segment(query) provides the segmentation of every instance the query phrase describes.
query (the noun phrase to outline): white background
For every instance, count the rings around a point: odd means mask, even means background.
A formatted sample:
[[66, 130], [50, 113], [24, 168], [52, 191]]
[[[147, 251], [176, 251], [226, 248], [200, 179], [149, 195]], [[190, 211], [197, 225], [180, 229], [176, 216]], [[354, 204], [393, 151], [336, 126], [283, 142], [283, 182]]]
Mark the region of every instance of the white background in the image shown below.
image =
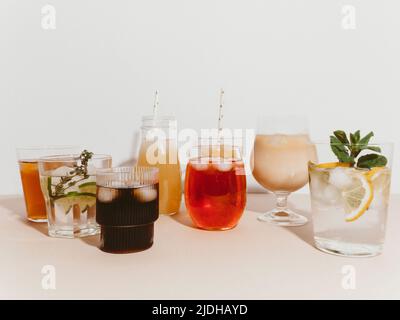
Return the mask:
[[[327, 138], [333, 129], [375, 131], [378, 140], [393, 140], [398, 147], [400, 141], [399, 90], [400, 70], [399, 19], [400, 5], [398, 1], [278, 0], [270, 1], [196, 0], [141, 1], [67, 0], [1, 0], [0, 5], [0, 195], [21, 192], [15, 153], [16, 146], [46, 144], [82, 144], [93, 151], [112, 154], [116, 165], [133, 158], [137, 149], [135, 139], [142, 115], [151, 113], [154, 89], [160, 90], [160, 112], [177, 116], [180, 128], [214, 128], [217, 121], [219, 87], [226, 90], [224, 126], [234, 128], [254, 128], [258, 113], [305, 113], [309, 116], [311, 137], [315, 139]], [[56, 30], [44, 30], [41, 25], [42, 6], [52, 4], [56, 10]], [[356, 10], [356, 30], [346, 30], [342, 28], [343, 5], [353, 5]], [[400, 192], [398, 164], [394, 161], [393, 192]]]

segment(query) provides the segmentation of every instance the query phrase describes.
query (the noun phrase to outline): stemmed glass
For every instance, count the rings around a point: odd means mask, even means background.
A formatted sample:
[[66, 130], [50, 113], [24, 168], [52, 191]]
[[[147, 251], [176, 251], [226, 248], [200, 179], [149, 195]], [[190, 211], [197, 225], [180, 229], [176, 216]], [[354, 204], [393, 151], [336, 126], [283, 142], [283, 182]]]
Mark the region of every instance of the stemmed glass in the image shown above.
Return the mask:
[[316, 150], [314, 144], [311, 143], [308, 132], [307, 119], [303, 116], [291, 115], [293, 116], [263, 116], [259, 117], [256, 135], [253, 148], [251, 165], [253, 175], [257, 182], [269, 191], [273, 192], [276, 197], [276, 207], [270, 211], [262, 214], [257, 219], [261, 221], [266, 221], [279, 226], [297, 226], [307, 224], [307, 218], [289, 209], [287, 205], [287, 197], [293, 192], [303, 187], [308, 181], [308, 161], [316, 161]]

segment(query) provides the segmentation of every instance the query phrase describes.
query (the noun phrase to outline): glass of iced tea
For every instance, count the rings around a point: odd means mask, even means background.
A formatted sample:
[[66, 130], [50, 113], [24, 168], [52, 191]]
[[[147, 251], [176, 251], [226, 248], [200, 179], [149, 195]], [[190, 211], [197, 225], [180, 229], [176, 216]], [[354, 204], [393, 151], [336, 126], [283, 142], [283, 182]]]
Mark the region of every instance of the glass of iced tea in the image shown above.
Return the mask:
[[38, 167], [38, 159], [44, 156], [47, 156], [61, 154], [72, 154], [79, 151], [79, 146], [39, 146], [37, 147], [25, 147], [17, 148], [17, 157], [18, 161], [26, 209], [27, 219], [33, 222], [46, 222], [47, 220], [45, 201], [41, 190]]
[[133, 167], [120, 167], [109, 169], [101, 170], [97, 172], [97, 194], [96, 199], [97, 214], [96, 218], [101, 227], [101, 237], [100, 250], [112, 253], [127, 253], [145, 250], [151, 247], [153, 243], [154, 233], [154, 222], [159, 218], [159, 188], [158, 179], [159, 169], [152, 167], [144, 167], [137, 166]]
[[226, 145], [217, 144], [213, 145], [201, 145], [194, 148], [191, 152], [190, 158], [186, 168], [185, 191], [185, 203], [192, 220], [196, 227], [208, 230], [227, 230], [235, 227], [243, 214], [246, 202], [246, 179], [244, 167], [239, 148], [231, 145]]
[[299, 214], [288, 208], [287, 201], [288, 196], [293, 192], [305, 186], [308, 182], [308, 161], [316, 162], [316, 149], [314, 144], [310, 140], [308, 133], [307, 121], [305, 117], [294, 115], [292, 116], [274, 116], [260, 117], [256, 136], [252, 153], [252, 172], [254, 177], [258, 183], [276, 196], [276, 207], [258, 217], [259, 221], [266, 221], [276, 225], [285, 226], [297, 226], [307, 224], [307, 218]]

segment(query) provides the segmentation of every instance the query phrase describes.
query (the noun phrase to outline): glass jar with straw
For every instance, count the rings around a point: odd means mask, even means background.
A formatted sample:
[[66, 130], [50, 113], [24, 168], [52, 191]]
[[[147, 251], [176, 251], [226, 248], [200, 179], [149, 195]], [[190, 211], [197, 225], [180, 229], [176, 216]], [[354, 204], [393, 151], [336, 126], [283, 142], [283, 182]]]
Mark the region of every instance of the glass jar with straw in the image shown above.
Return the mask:
[[218, 123], [218, 134], [217, 141], [210, 139], [201, 139], [198, 145], [193, 148], [190, 153], [186, 171], [185, 186], [185, 203], [193, 222], [196, 227], [207, 230], [226, 230], [234, 228], [238, 223], [243, 213], [246, 202], [246, 179], [243, 162], [240, 153], [240, 149], [222, 137], [223, 104], [222, 100], [224, 93], [221, 89]]
[[139, 152], [138, 165], [143, 166], [151, 166], [159, 168], [159, 210], [160, 214], [172, 215], [178, 212], [180, 207], [182, 190], [181, 185], [181, 176], [180, 165], [178, 157], [177, 134], [177, 122], [175, 118], [170, 116], [158, 116], [158, 92], [156, 90], [153, 111], [153, 115], [142, 117], [141, 137], [141, 146]]

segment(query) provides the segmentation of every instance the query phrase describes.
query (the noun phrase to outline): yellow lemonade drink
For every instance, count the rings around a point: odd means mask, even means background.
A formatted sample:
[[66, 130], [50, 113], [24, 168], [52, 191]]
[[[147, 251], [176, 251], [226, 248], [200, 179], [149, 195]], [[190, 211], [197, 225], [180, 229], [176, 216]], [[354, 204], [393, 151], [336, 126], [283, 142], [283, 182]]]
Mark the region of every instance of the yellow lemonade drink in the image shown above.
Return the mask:
[[255, 139], [252, 157], [252, 162], [253, 176], [262, 186], [270, 191], [277, 192], [293, 192], [304, 186], [308, 181], [308, 162], [311, 161], [315, 162], [317, 158], [315, 145], [312, 144], [307, 134], [266, 134], [258, 134]]
[[159, 214], [173, 215], [178, 212], [181, 203], [182, 191], [180, 165], [178, 157], [177, 140], [168, 129], [176, 130], [176, 119], [169, 117], [159, 117], [155, 119], [151, 117], [143, 117], [142, 136], [142, 143], [139, 151], [138, 162], [138, 166], [150, 166], [159, 168]]
[[180, 205], [182, 192], [180, 166], [177, 155], [177, 147], [175, 142], [171, 140], [165, 140], [167, 141], [155, 142], [146, 141], [142, 144], [139, 152], [138, 165], [141, 166], [153, 166], [159, 168], [159, 190], [160, 194], [159, 201], [159, 210], [160, 214], [164, 214], [171, 215], [178, 212]]

